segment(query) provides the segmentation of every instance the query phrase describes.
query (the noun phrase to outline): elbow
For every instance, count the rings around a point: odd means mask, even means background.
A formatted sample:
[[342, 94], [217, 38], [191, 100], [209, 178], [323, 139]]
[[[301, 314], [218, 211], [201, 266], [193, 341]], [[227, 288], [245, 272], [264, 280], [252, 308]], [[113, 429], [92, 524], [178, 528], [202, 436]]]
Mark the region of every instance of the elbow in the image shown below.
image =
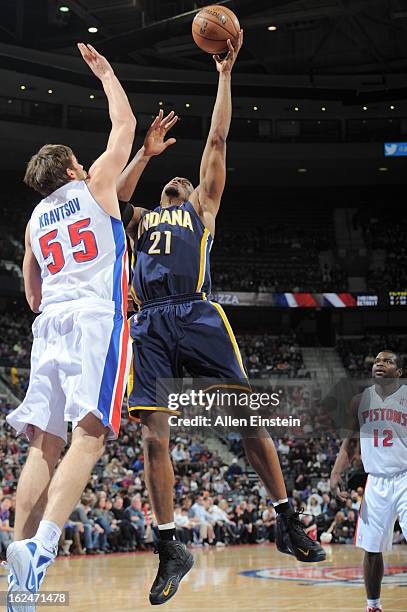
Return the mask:
[[135, 132], [137, 124], [137, 121], [135, 117], [131, 111], [128, 116], [124, 118], [124, 122], [126, 126], [126, 128], [130, 131]]
[[40, 307], [41, 299], [37, 296], [33, 295], [27, 295], [26, 298], [30, 308], [33, 312], [37, 314], [41, 311], [39, 309]]
[[211, 148], [216, 149], [223, 149], [226, 145], [227, 138], [227, 134], [226, 133], [222, 131], [216, 130], [210, 137], [210, 144]]
[[132, 112], [128, 119], [128, 121], [129, 129], [133, 131], [133, 133], [136, 129], [137, 123], [136, 117], [135, 117]]
[[125, 130], [128, 133], [134, 133], [136, 129], [137, 121], [135, 117], [131, 111], [112, 121], [112, 125], [118, 127], [121, 131]]

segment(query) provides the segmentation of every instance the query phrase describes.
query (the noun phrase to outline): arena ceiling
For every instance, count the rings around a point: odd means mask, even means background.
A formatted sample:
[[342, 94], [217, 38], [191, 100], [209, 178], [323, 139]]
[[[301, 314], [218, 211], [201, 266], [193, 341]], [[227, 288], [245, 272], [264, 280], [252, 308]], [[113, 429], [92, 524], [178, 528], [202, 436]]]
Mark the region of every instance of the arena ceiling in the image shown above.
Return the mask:
[[[221, 2], [236, 12], [245, 31], [245, 45], [237, 68], [239, 72], [269, 75], [307, 75], [312, 79], [314, 75], [344, 75], [367, 74], [380, 75], [385, 85], [386, 75], [405, 72], [407, 68], [407, 0], [226, 0]], [[77, 40], [90, 41], [116, 61], [144, 66], [190, 69], [208, 71], [209, 58], [197, 48], [191, 38], [191, 22], [195, 13], [210, 2], [204, 0], [2, 0], [2, 15], [0, 23], [0, 43], [61, 54], [77, 54], [74, 45]], [[89, 35], [87, 27], [96, 27], [99, 32]], [[68, 12], [59, 11], [61, 5], [68, 7]], [[274, 32], [267, 29], [272, 25], [278, 27]]]

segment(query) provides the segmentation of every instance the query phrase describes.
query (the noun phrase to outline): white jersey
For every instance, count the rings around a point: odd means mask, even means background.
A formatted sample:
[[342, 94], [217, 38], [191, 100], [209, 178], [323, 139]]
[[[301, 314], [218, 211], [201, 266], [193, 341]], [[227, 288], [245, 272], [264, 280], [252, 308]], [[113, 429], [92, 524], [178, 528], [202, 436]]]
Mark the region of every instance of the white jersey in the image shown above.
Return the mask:
[[30, 222], [30, 236], [31, 246], [41, 270], [42, 286], [42, 297], [40, 312], [53, 304], [85, 298], [92, 298], [113, 301], [118, 309], [124, 313], [127, 306], [127, 256], [126, 239], [123, 226], [120, 220], [112, 217], [102, 209], [92, 196], [85, 181], [70, 181], [40, 202], [33, 211]]
[[407, 469], [407, 385], [402, 385], [393, 393], [383, 399], [377, 392], [374, 384], [364, 390], [359, 404], [358, 417], [360, 428], [361, 456], [366, 473], [380, 476], [392, 476]]

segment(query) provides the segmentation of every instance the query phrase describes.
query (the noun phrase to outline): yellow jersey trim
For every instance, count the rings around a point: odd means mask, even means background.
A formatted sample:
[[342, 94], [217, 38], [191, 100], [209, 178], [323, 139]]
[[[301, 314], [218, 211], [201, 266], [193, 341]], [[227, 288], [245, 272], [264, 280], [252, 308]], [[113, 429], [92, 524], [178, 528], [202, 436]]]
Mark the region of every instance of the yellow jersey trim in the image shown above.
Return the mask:
[[202, 288], [206, 266], [206, 249], [207, 241], [209, 233], [208, 229], [205, 228], [202, 236], [200, 248], [200, 266], [198, 280], [196, 288], [196, 292], [200, 292]]
[[170, 413], [176, 416], [180, 416], [181, 412], [174, 410], [169, 409], [168, 407], [160, 406], [147, 406], [140, 405], [136, 406], [129, 406], [128, 409], [129, 413], [133, 412], [134, 411], [156, 411]]
[[247, 375], [245, 371], [242, 359], [238, 345], [232, 329], [225, 313], [223, 309], [218, 303], [210, 302], [218, 311], [222, 319], [228, 333], [230, 339], [232, 343], [240, 368], [243, 374], [245, 379], [247, 379]]

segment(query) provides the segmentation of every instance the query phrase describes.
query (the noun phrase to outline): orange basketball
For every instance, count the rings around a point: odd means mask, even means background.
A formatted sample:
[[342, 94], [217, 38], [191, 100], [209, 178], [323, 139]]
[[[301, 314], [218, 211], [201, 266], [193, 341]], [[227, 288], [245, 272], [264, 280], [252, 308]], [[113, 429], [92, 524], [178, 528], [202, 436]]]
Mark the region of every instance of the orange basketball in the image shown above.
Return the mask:
[[235, 14], [229, 9], [221, 5], [212, 5], [202, 9], [194, 18], [192, 26], [192, 33], [194, 40], [199, 47], [204, 51], [211, 54], [219, 54], [224, 53], [228, 50], [227, 43], [228, 39], [236, 39], [240, 31], [240, 24]]

